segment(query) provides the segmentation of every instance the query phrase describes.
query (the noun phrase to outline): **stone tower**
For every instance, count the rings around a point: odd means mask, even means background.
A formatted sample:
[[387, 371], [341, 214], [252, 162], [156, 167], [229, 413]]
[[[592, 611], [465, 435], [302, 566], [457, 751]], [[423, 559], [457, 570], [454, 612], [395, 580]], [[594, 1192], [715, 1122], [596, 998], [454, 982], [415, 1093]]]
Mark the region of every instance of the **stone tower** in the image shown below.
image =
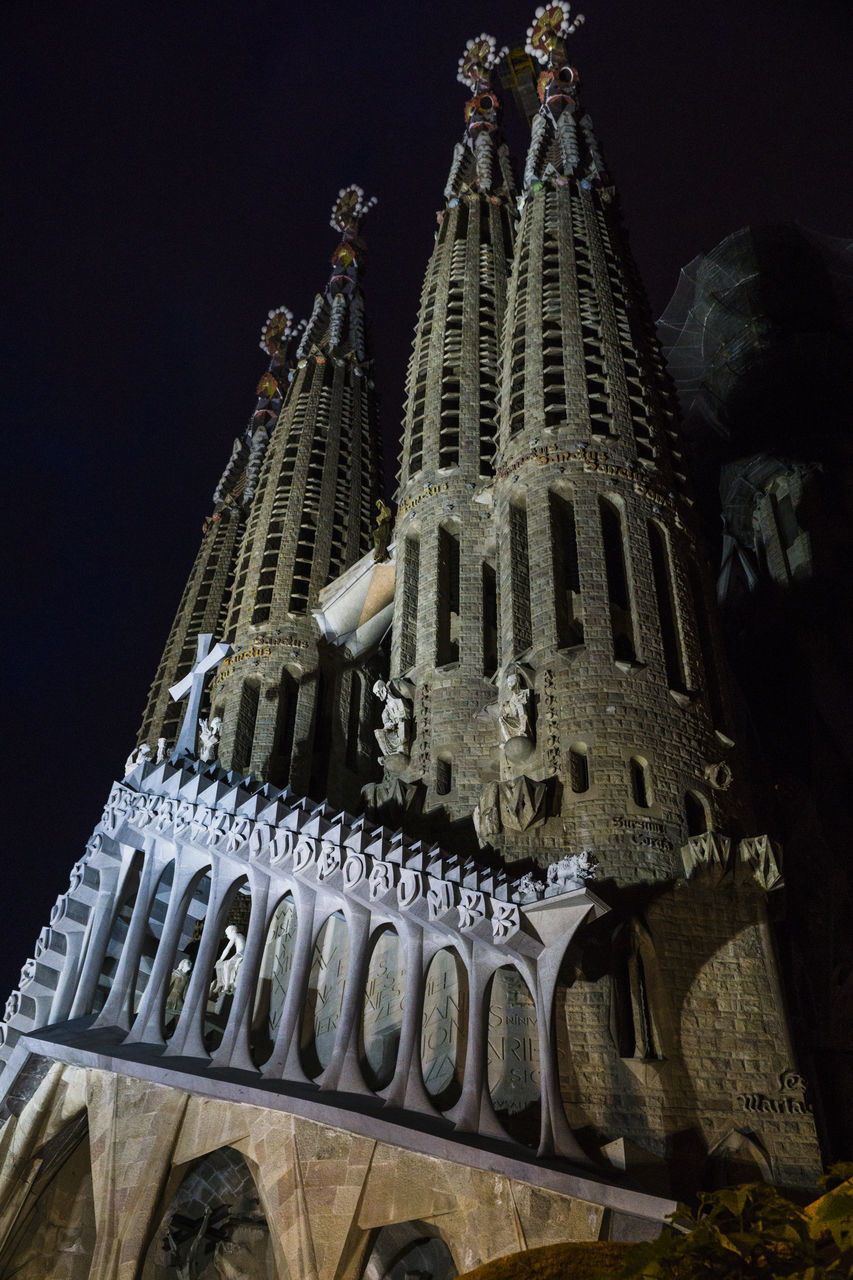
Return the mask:
[[176, 740], [181, 711], [180, 704], [170, 697], [169, 689], [189, 672], [196, 654], [196, 636], [201, 633], [223, 634], [227, 619], [237, 553], [257, 486], [259, 472], [272, 431], [276, 426], [292, 369], [287, 358], [293, 331], [293, 318], [287, 307], [270, 312], [262, 331], [261, 347], [269, 357], [269, 365], [258, 386], [256, 407], [243, 433], [235, 439], [231, 456], [214, 493], [212, 514], [204, 521], [201, 545], [192, 569], [151, 688], [138, 740], [156, 754], [161, 738], [167, 747]]
[[[489, 75], [499, 56], [490, 36], [468, 42], [459, 73], [471, 93], [424, 288], [409, 378], [396, 540], [377, 492], [372, 392], [363, 332], [359, 188], [341, 191], [332, 220], [341, 237], [331, 272], [288, 370], [289, 316], [271, 316], [261, 422], [237, 447], [218, 491], [210, 544], [192, 577], [146, 716], [146, 745], [166, 736], [165, 693], [173, 677], [190, 698], [176, 749], [129, 760], [7, 1003], [0, 1040], [5, 1127], [0, 1172], [0, 1271], [28, 1280], [161, 1280], [225, 1270], [243, 1280], [402, 1280], [406, 1272], [448, 1280], [492, 1258], [560, 1240], [637, 1240], [655, 1235], [675, 1202], [704, 1187], [757, 1178], [808, 1188], [821, 1169], [806, 1085], [793, 1058], [766, 900], [783, 882], [779, 847], [751, 829], [696, 545], [673, 405], [604, 164], [567, 58], [568, 6], [539, 9], [526, 48], [543, 66], [522, 195], [516, 200]], [[192, 663], [193, 630], [204, 622], [232, 647], [200, 702], [206, 663]], [[389, 676], [376, 652], [393, 613]], [[194, 751], [200, 709], [207, 711], [207, 735]]]
[[[482, 499], [492, 477], [499, 408], [499, 354], [514, 233], [515, 189], [507, 148], [499, 132], [500, 103], [488, 80], [497, 56], [494, 38], [482, 35], [467, 46], [458, 76], [472, 94], [465, 107], [466, 135], [455, 147], [433, 252], [427, 268], [409, 371], [399, 500], [397, 562], [403, 585], [396, 595], [391, 671], [418, 690], [418, 737], [414, 756], [385, 757], [385, 768], [418, 780], [404, 784], [406, 804], [469, 820], [480, 791], [481, 756], [489, 750], [490, 726], [478, 727], [476, 717], [493, 698], [492, 680], [497, 669], [497, 571], [489, 502]], [[463, 732], [469, 750], [460, 750]]]

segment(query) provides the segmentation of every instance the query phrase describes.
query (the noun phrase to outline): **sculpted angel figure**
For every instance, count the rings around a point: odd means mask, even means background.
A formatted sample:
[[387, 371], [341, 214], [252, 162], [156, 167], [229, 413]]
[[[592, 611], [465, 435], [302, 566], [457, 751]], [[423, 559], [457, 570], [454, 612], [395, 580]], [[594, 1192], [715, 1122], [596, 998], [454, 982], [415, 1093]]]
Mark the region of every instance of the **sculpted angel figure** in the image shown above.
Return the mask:
[[373, 687], [373, 694], [384, 703], [382, 714], [382, 727], [374, 731], [383, 758], [398, 755], [408, 756], [412, 737], [412, 711], [411, 702], [394, 689], [393, 684], [387, 684], [381, 679], [376, 681]]
[[530, 708], [530, 690], [525, 687], [519, 675], [511, 671], [505, 678], [505, 693], [500, 705], [499, 716], [502, 737], [505, 742], [513, 738], [519, 737], [532, 738], [529, 708]]
[[226, 944], [215, 964], [215, 978], [211, 988], [211, 995], [233, 994], [243, 958], [246, 940], [235, 925], [228, 925], [225, 930]]
[[221, 717], [214, 717], [209, 721], [202, 718], [199, 723], [199, 737], [200, 741], [199, 754], [200, 761], [211, 762], [216, 759], [222, 725]]
[[127, 758], [124, 768], [124, 776], [127, 777], [133, 770], [138, 765], [149, 761], [151, 756], [151, 748], [147, 743], [143, 743], [139, 747], [134, 749]]

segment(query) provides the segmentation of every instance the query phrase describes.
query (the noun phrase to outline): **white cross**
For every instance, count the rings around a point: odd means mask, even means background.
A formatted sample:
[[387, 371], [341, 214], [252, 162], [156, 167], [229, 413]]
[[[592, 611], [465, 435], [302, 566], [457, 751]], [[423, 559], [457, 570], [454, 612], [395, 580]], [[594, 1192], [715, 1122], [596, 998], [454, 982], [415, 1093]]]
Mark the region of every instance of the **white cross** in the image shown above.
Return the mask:
[[232, 646], [224, 642], [218, 642], [211, 651], [212, 634], [199, 634], [197, 638], [197, 651], [196, 660], [190, 672], [180, 681], [169, 689], [170, 697], [177, 702], [189, 693], [187, 704], [180, 732], [175, 749], [175, 754], [195, 753], [197, 727], [205, 674], [233, 652]]

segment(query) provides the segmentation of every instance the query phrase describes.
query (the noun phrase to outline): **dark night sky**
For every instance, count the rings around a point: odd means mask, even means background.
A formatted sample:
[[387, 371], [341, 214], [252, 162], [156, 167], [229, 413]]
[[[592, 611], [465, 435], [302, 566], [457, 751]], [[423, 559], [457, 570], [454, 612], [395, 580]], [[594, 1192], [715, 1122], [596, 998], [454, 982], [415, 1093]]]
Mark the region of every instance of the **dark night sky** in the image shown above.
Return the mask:
[[[461, 134], [465, 92], [454, 76], [465, 41], [485, 28], [506, 44], [522, 39], [536, 1], [494, 0], [488, 4], [263, 4], [256, 0], [82, 0], [6, 0], [0, 88], [4, 111], [2, 230], [8, 254], [2, 336], [4, 455], [10, 474], [6, 528], [3, 869], [5, 878], [0, 987], [6, 997], [134, 742], [148, 689], [231, 442], [253, 409], [254, 387], [265, 363], [257, 342], [266, 311], [283, 302], [303, 316], [324, 282], [335, 239], [327, 218], [338, 188], [354, 180], [381, 201], [364, 226], [372, 255], [366, 290], [385, 437], [395, 442], [417, 300], [453, 144]], [[793, 220], [836, 236], [851, 231], [849, 75], [852, 26], [849, 0], [718, 0], [718, 4], [592, 0], [571, 52], [584, 77], [584, 97], [620, 189], [634, 250], [656, 314], [662, 312], [683, 264], [747, 222]]]

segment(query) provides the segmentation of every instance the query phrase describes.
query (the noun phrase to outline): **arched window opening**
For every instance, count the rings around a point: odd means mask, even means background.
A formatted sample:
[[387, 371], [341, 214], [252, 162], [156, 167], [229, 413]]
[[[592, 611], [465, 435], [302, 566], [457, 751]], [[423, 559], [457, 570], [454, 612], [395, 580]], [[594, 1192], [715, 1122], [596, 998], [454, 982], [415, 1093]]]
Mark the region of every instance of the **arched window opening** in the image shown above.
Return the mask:
[[204, 1043], [209, 1052], [219, 1046], [228, 1021], [243, 961], [253, 900], [244, 879], [236, 887], [227, 905], [215, 950], [213, 969], [210, 973], [204, 1020]]
[[647, 761], [641, 757], [631, 757], [630, 764], [631, 794], [634, 804], [643, 809], [647, 809], [651, 806], [652, 800], [650, 767]]
[[360, 673], [354, 670], [350, 674], [350, 683], [347, 720], [346, 755], [346, 762], [347, 768], [354, 772], [358, 771], [361, 751], [360, 734], [363, 682]]
[[417, 621], [420, 559], [420, 540], [416, 535], [410, 534], [405, 539], [403, 557], [403, 582], [400, 657], [401, 672], [407, 671], [417, 663]]
[[483, 675], [489, 678], [496, 673], [498, 665], [498, 616], [497, 579], [494, 565], [485, 560], [482, 566], [482, 612]]
[[635, 918], [623, 924], [615, 932], [612, 943], [611, 992], [611, 1033], [620, 1057], [647, 1060], [662, 1058], [660, 1030], [650, 987], [657, 974], [653, 943], [647, 929]]
[[708, 816], [706, 804], [695, 792], [687, 791], [685, 795], [685, 814], [688, 838], [698, 836], [707, 832], [709, 828]]
[[624, 543], [622, 512], [614, 504], [602, 498], [600, 504], [602, 531], [614, 657], [616, 661], [634, 662], [636, 658], [636, 648]]
[[[204, 873], [193, 886], [181, 927], [174, 956], [171, 960], [171, 975], [168, 981], [163, 1019], [165, 1039], [170, 1039], [177, 1026], [197, 958], [210, 896], [211, 878], [210, 873]], [[165, 920], [165, 908], [162, 916]]]
[[96, 1014], [102, 1010], [110, 990], [123, 949], [133, 912], [139, 887], [143, 858], [143, 854], [138, 850], [134, 855], [122, 889], [120, 901], [115, 914], [109, 938], [106, 946], [92, 1006], [92, 1012]]
[[311, 756], [311, 771], [309, 785], [309, 795], [316, 800], [325, 800], [328, 789], [328, 776], [330, 763], [335, 705], [334, 697], [335, 681], [321, 670], [317, 678], [315, 695], [313, 736]]
[[513, 646], [514, 656], [518, 657], [532, 646], [532, 633], [527, 511], [523, 500], [510, 504], [510, 556], [511, 566]]
[[438, 795], [448, 795], [452, 789], [452, 762], [449, 756], [438, 757], [436, 764], [436, 791]]
[[584, 633], [580, 613], [580, 585], [577, 540], [573, 501], [567, 497], [552, 491], [549, 495], [549, 509], [557, 644], [560, 649], [584, 643]]
[[439, 530], [438, 547], [438, 580], [436, 665], [442, 666], [459, 660], [459, 594], [460, 552], [458, 535], [446, 526], [441, 526]]
[[654, 586], [668, 687], [677, 691], [684, 691], [686, 686], [684, 661], [677, 620], [670, 551], [666, 535], [661, 527], [654, 521], [649, 521], [648, 525]]
[[299, 692], [298, 681], [285, 669], [282, 674], [278, 694], [278, 708], [273, 750], [269, 766], [269, 780], [276, 786], [283, 787], [289, 782], [293, 752]]
[[590, 781], [589, 759], [587, 746], [581, 742], [572, 745], [569, 752], [570, 778], [571, 788], [574, 793], [581, 794], [589, 791]]
[[256, 726], [260, 694], [260, 683], [256, 681], [245, 681], [241, 690], [232, 756], [232, 767], [239, 773], [247, 773], [250, 766]]
[[710, 713], [715, 727], [726, 728], [726, 719], [717, 671], [714, 642], [712, 637], [701, 577], [696, 563], [691, 559], [688, 564], [688, 576], [693, 605], [696, 628], [705, 676], [705, 685]]

